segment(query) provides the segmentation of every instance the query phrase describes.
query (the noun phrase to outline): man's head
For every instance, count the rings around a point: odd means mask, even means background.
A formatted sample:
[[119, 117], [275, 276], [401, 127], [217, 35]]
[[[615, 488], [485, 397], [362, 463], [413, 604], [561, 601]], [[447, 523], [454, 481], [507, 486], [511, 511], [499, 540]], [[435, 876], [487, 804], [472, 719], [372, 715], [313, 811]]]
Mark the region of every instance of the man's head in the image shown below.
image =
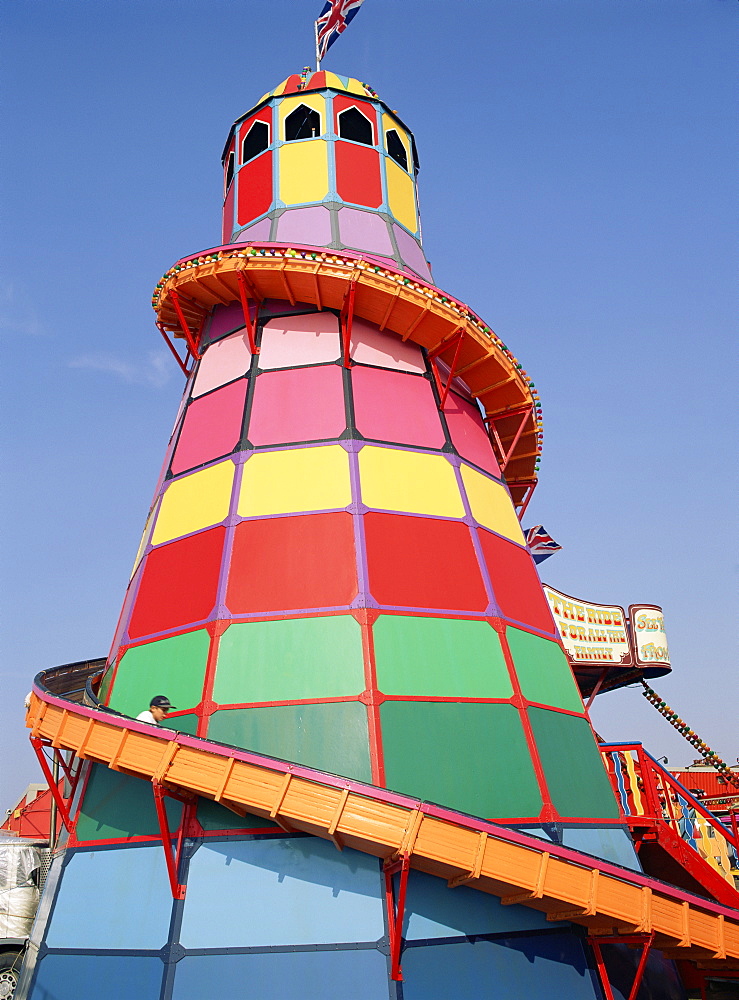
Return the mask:
[[157, 723], [161, 722], [166, 716], [169, 711], [177, 708], [171, 704], [166, 696], [162, 695], [158, 695], [153, 697], [150, 703], [150, 712]]

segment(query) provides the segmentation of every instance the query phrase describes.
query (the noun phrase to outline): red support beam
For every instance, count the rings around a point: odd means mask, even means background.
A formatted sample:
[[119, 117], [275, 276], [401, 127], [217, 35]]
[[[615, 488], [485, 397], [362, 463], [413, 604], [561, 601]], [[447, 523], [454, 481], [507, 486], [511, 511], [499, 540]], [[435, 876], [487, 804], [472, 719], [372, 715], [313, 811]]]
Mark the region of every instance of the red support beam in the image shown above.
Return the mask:
[[[396, 981], [403, 981], [402, 968], [400, 962], [402, 943], [402, 935], [410, 860], [408, 854], [402, 854], [398, 859], [388, 859], [383, 866], [385, 878], [385, 883], [391, 963], [391, 980]], [[394, 874], [399, 871], [400, 875], [397, 897], [394, 890], [393, 879]]]
[[186, 365], [180, 357], [174, 345], [171, 341], [161, 322], [157, 322], [156, 324], [166, 343], [178, 364], [186, 377], [189, 377], [190, 373]]
[[240, 298], [251, 351], [252, 355], [260, 353], [256, 343], [256, 332], [258, 313], [259, 300], [255, 298], [255, 313], [254, 320], [252, 320], [249, 304], [248, 294], [249, 290], [244, 272], [240, 270], [237, 273]]
[[654, 938], [654, 933], [648, 934], [601, 936], [589, 936], [588, 940], [592, 947], [601, 984], [606, 1000], [615, 1000], [612, 988], [601, 950], [601, 944], [642, 944], [642, 951], [628, 1000], [636, 1000], [639, 991]]
[[153, 779], [152, 784], [155, 805], [160, 831], [170, 885], [173, 899], [184, 899], [186, 891], [186, 886], [178, 881], [178, 875], [185, 825], [185, 816], [183, 815], [176, 847], [172, 847], [172, 835], [170, 831], [164, 800], [168, 793], [159, 782]]
[[190, 329], [181, 307], [180, 297], [176, 289], [171, 289], [170, 296], [176, 312], [187, 343], [190, 354], [196, 359], [200, 359], [200, 353], [197, 346], [196, 341]]
[[53, 798], [56, 804], [67, 831], [71, 832], [72, 825], [67, 804], [53, 776], [44, 752], [44, 747], [50, 744], [37, 737], [31, 737], [30, 741], [35, 752]]
[[[440, 398], [439, 408], [443, 409], [451, 384], [454, 379], [460, 352], [464, 337], [464, 330], [460, 329], [447, 340], [429, 352], [428, 358], [431, 363], [432, 371]], [[436, 360], [439, 355], [447, 350], [455, 345], [455, 352], [450, 366], [446, 386], [442, 384]]]
[[356, 278], [352, 278], [345, 294], [340, 316], [343, 366], [346, 368], [351, 368], [350, 352], [351, 348], [351, 335], [356, 287]]

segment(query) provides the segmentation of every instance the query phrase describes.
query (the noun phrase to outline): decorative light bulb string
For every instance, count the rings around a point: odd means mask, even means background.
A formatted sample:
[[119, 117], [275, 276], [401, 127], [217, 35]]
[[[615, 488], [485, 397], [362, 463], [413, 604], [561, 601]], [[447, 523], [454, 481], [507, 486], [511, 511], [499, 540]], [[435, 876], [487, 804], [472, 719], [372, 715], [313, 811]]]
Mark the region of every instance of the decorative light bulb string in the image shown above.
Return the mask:
[[642, 679], [641, 683], [644, 689], [642, 694], [671, 724], [691, 745], [695, 747], [705, 760], [731, 782], [735, 786], [739, 789], [739, 776], [720, 758], [716, 752], [701, 739], [677, 714], [666, 702], [662, 700], [652, 688]]

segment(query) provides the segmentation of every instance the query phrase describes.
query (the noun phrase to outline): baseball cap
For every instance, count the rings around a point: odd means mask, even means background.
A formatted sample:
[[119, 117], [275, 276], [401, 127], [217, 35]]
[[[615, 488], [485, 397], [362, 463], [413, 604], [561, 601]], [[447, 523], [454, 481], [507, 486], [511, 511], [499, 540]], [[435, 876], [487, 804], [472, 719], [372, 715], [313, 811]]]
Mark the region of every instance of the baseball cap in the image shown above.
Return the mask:
[[150, 702], [150, 707], [158, 707], [166, 711], [168, 711], [176, 708], [177, 707], [172, 705], [167, 697], [163, 695], [157, 695], [152, 698]]

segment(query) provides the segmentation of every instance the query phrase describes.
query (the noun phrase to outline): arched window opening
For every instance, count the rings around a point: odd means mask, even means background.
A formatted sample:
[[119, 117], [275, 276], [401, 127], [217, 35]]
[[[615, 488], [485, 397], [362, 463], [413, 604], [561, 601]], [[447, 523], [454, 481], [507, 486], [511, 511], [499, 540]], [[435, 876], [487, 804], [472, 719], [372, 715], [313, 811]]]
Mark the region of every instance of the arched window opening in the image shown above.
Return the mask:
[[397, 131], [393, 129], [389, 129], [386, 134], [387, 151], [391, 158], [395, 160], [404, 170], [408, 171], [408, 159], [405, 147]]
[[301, 104], [285, 118], [285, 141], [291, 141], [315, 137], [320, 134], [320, 114], [312, 108]]
[[339, 113], [338, 117], [339, 129], [339, 137], [368, 145], [373, 145], [373, 132], [372, 123], [355, 106]]
[[230, 187], [234, 177], [235, 161], [235, 155], [233, 151], [231, 151], [228, 156], [225, 180], [225, 186], [226, 192]]
[[242, 154], [241, 159], [243, 164], [268, 148], [269, 144], [269, 127], [266, 122], [259, 121], [254, 122], [245, 136], [242, 143]]

